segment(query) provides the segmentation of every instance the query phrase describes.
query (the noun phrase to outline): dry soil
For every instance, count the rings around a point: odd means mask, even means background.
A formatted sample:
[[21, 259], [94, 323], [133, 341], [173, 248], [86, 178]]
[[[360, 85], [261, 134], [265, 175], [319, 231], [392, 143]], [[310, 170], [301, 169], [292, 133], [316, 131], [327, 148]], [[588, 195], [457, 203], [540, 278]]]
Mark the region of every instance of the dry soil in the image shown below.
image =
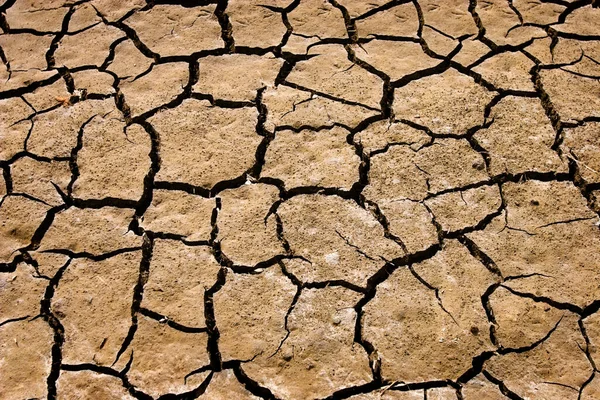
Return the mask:
[[600, 0], [0, 0], [0, 399], [208, 399], [499, 400], [503, 399], [600, 400]]

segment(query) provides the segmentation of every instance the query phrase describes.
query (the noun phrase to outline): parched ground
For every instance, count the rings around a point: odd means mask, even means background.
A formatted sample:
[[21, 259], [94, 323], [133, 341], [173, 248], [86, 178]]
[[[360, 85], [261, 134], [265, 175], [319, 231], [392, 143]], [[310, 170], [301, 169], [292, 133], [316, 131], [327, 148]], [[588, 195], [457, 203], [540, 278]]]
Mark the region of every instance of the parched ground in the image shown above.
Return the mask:
[[595, 0], [155, 0], [0, 0], [0, 300], [0, 399], [210, 399], [499, 400], [503, 399], [600, 400], [600, 3]]

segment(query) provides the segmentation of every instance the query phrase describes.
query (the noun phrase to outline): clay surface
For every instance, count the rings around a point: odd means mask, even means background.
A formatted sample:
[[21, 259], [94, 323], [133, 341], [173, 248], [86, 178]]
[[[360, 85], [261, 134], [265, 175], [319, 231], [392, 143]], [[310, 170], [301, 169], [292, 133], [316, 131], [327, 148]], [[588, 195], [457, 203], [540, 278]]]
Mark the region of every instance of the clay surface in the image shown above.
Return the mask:
[[177, 399], [362, 400], [599, 400], [600, 391], [600, 1], [587, 0], [0, 0], [0, 399], [129, 400]]

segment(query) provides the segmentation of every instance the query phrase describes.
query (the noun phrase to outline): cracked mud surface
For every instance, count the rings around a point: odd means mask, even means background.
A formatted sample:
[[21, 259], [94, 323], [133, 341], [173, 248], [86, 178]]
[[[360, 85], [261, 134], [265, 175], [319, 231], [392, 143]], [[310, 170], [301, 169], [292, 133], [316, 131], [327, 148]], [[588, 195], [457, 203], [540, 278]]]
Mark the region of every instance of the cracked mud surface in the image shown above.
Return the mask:
[[473, 400], [488, 399], [600, 400], [600, 2], [591, 0], [0, 0], [0, 353], [0, 399], [403, 399]]

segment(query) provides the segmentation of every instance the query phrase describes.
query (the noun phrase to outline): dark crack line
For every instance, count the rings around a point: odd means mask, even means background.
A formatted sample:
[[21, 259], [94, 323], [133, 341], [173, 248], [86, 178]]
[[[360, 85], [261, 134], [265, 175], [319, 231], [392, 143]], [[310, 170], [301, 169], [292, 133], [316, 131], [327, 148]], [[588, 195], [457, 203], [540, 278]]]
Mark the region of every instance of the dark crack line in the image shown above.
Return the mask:
[[144, 291], [144, 287], [148, 280], [152, 256], [153, 255], [154, 239], [148, 235], [143, 235], [142, 252], [142, 257], [139, 269], [138, 280], [134, 288], [131, 310], [131, 325], [127, 334], [115, 358], [113, 365], [117, 363], [122, 355], [126, 351], [133, 340], [138, 326], [138, 314], [140, 311]]
[[47, 378], [47, 383], [48, 399], [56, 399], [57, 392], [56, 383], [60, 374], [62, 359], [62, 347], [65, 340], [64, 328], [59, 319], [52, 310], [51, 303], [57, 287], [64, 273], [72, 261], [70, 258], [57, 272], [51, 280], [46, 288], [43, 299], [41, 301], [40, 315], [49, 325], [53, 332], [54, 337], [51, 352], [52, 360], [50, 372]]

